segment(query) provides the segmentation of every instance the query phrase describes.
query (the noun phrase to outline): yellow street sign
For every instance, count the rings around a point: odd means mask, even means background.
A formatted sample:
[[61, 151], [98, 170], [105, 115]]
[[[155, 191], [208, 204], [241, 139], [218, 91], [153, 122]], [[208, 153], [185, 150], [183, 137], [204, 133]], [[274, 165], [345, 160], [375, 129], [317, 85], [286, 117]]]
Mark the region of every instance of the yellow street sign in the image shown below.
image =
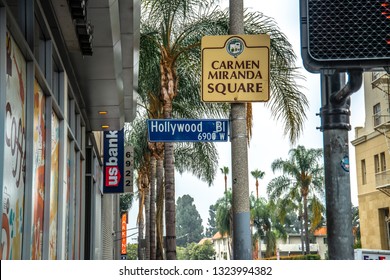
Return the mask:
[[269, 67], [270, 45], [270, 39], [269, 35], [263, 34], [257, 35], [234, 35], [212, 36], [204, 36], [201, 41], [202, 57], [202, 100], [205, 102], [246, 102], [269, 101]]

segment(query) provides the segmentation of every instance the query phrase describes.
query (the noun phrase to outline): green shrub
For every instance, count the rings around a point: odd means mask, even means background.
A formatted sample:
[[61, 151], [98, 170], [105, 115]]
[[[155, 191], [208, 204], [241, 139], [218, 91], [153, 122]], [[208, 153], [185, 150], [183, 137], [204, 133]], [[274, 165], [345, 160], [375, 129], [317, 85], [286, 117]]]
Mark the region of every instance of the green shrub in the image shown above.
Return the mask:
[[[316, 254], [309, 254], [307, 255], [298, 255], [282, 256], [281, 255], [280, 260], [319, 260], [321, 259], [320, 255]], [[266, 260], [276, 260], [277, 258], [278, 257], [274, 256], [269, 258], [263, 258]]]

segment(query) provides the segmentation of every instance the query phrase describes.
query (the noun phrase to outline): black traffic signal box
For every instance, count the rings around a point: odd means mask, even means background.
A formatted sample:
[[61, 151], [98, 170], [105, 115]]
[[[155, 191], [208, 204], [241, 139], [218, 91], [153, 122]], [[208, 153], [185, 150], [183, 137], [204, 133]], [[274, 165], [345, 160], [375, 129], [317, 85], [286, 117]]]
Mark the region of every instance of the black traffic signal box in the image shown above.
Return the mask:
[[390, 64], [390, 0], [300, 0], [301, 40], [301, 51], [304, 67], [310, 72], [317, 73], [326, 70], [331, 70], [346, 71], [350, 69], [361, 69], [365, 71], [389, 70]]

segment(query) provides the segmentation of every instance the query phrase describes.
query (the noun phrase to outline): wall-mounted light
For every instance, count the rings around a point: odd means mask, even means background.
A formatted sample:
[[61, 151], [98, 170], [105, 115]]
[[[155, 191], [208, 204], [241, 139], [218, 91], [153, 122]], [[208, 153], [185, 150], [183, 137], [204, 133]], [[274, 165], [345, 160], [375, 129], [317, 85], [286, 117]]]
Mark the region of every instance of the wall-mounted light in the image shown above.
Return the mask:
[[99, 111], [98, 114], [101, 115], [105, 115], [109, 113], [106, 111]]
[[101, 128], [104, 129], [108, 129], [109, 127], [109, 125], [102, 125]]

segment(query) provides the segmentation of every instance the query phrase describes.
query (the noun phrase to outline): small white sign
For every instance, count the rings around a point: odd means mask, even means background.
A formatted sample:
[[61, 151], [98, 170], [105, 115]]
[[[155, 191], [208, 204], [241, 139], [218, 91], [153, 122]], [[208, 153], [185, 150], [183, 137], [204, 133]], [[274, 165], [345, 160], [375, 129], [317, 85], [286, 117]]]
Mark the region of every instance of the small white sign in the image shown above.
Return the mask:
[[133, 182], [134, 162], [134, 149], [133, 147], [128, 145], [129, 146], [125, 146], [124, 159], [124, 193], [133, 193]]

